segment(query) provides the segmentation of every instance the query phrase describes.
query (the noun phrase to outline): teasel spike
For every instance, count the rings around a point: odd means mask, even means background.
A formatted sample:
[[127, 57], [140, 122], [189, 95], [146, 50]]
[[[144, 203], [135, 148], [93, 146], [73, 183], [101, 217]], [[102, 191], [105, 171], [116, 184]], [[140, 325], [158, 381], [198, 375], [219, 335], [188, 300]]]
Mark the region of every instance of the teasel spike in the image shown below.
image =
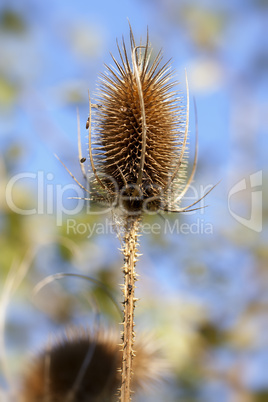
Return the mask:
[[131, 25], [129, 20], [128, 20], [130, 32], [130, 38], [131, 50], [132, 50], [136, 47], [135, 40]]
[[122, 39], [122, 46], [124, 53], [125, 59], [123, 56], [121, 52], [120, 47], [118, 41], [117, 42], [117, 46], [120, 57], [122, 62], [124, 66], [126, 71], [128, 72], [130, 80], [131, 78], [132, 80], [131, 72], [131, 68], [128, 59], [126, 49], [126, 47], [123, 36]]
[[119, 165], [117, 165], [117, 167], [119, 171], [125, 186], [127, 186], [127, 182], [124, 175], [123, 174], [121, 169]]
[[[97, 142], [94, 148], [99, 155], [96, 159], [96, 165], [93, 170], [94, 175], [99, 168], [101, 173], [112, 178], [116, 183], [119, 191], [122, 196], [117, 202], [118, 221], [123, 234], [123, 253], [125, 261], [122, 269], [124, 276], [123, 292], [124, 296], [124, 306], [122, 364], [122, 381], [120, 391], [120, 402], [128, 402], [131, 398], [131, 382], [135, 335], [134, 331], [135, 283], [137, 279], [136, 271], [139, 225], [144, 208], [154, 211], [163, 210], [173, 210], [174, 203], [167, 205], [169, 201], [169, 193], [182, 186], [185, 181], [186, 151], [188, 136], [189, 114], [189, 91], [186, 71], [187, 105], [185, 127], [183, 131], [183, 122], [184, 118], [177, 91], [171, 89], [178, 83], [171, 81], [173, 73], [170, 60], [161, 67], [162, 57], [161, 50], [150, 65], [149, 60], [150, 54], [148, 28], [147, 33], [146, 45], [136, 45], [132, 29], [130, 25], [131, 67], [123, 38], [121, 51], [117, 43], [120, 58], [119, 62], [112, 56], [114, 66], [106, 66], [106, 73], [101, 75], [98, 98], [103, 107], [97, 111], [96, 126], [96, 134]], [[102, 184], [110, 190], [106, 197], [113, 199], [114, 195], [110, 184], [105, 178]], [[90, 153], [92, 158], [91, 137], [90, 139]], [[100, 184], [96, 177], [96, 185]]]
[[[118, 69], [123, 77], [125, 76], [125, 72], [124, 70], [114, 57], [112, 53], [110, 53], [111, 56]], [[125, 64], [123, 60], [123, 64], [125, 68]], [[108, 68], [109, 70], [109, 65]], [[110, 70], [111, 72], [111, 69]]]
[[189, 90], [187, 74], [186, 69], [185, 71], [186, 88], [187, 96], [187, 106], [186, 119], [186, 123], [184, 135], [183, 143], [180, 155], [179, 160], [175, 169], [172, 175], [170, 180], [164, 188], [163, 192], [164, 192], [169, 188], [177, 174], [182, 162], [184, 154], [186, 147], [188, 134], [189, 120]]
[[149, 45], [149, 30], [147, 25], [147, 35], [145, 49], [144, 55], [142, 60], [143, 62], [141, 78], [141, 80], [143, 80], [145, 75], [146, 74], [149, 63], [148, 51]]
[[[113, 76], [117, 81], [120, 85], [121, 84], [121, 80], [120, 79], [116, 73], [116, 71], [114, 71], [114, 69], [106, 64], [103, 65], [107, 68], [107, 69]], [[107, 76], [105, 76], [102, 72], [100, 75], [100, 79], [104, 82], [106, 83], [107, 81], [110, 82], [111, 85], [114, 86], [114, 82]]]
[[149, 83], [152, 78], [152, 77], [156, 71], [160, 64], [163, 58], [162, 54], [162, 50], [161, 48], [157, 55], [152, 64], [148, 73], [148, 81]]
[[159, 67], [160, 63], [161, 63], [163, 58], [162, 55], [162, 50], [160, 50], [150, 69], [148, 73], [148, 86], [149, 84], [151, 79], [154, 77], [155, 80], [157, 85], [160, 86], [159, 83], [159, 78], [164, 75], [164, 77], [166, 73], [170, 67], [171, 59], [168, 60], [158, 72], [156, 72]]
[[88, 130], [89, 140], [89, 151], [91, 167], [95, 177], [97, 181], [98, 181], [102, 188], [108, 190], [108, 192], [111, 192], [111, 190], [102, 183], [97, 174], [93, 159], [91, 141], [91, 103], [89, 90], [88, 89], [89, 107], [89, 126]]

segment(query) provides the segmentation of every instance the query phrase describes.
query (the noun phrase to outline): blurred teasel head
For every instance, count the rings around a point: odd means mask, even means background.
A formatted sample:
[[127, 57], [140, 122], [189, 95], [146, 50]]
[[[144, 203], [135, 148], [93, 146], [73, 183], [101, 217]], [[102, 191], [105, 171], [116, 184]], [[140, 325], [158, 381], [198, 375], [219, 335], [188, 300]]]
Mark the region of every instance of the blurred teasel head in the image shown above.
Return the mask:
[[[100, 329], [94, 334], [90, 330], [79, 327], [74, 327], [66, 330], [65, 334], [51, 340], [48, 344], [33, 360], [24, 374], [18, 398], [19, 402], [95, 402], [105, 401], [110, 402], [118, 400], [117, 392], [120, 385], [120, 371], [122, 352], [119, 345], [119, 339], [114, 331]], [[165, 360], [161, 355], [158, 344], [147, 335], [139, 337], [136, 344], [136, 357], [133, 367], [133, 390], [138, 391], [144, 391], [163, 379], [167, 374], [168, 367]]]
[[[96, 109], [93, 122], [95, 131], [95, 140], [91, 146], [91, 106], [90, 110], [90, 142], [89, 146], [91, 163], [95, 178], [95, 183], [98, 189], [102, 189], [102, 199], [106, 198], [118, 206], [128, 215], [141, 213], [145, 211], [172, 211], [178, 209], [178, 201], [185, 185], [187, 159], [186, 154], [189, 106], [188, 85], [186, 76], [187, 96], [187, 108], [183, 106], [177, 87], [178, 83], [173, 78], [170, 61], [163, 64], [161, 51], [153, 59], [148, 37], [144, 45], [136, 45], [133, 33], [130, 26], [130, 52], [128, 52], [123, 38], [121, 49], [118, 44], [119, 61], [112, 56], [114, 66], [106, 66], [106, 72], [100, 76], [98, 88]], [[99, 190], [94, 193], [100, 194]]]

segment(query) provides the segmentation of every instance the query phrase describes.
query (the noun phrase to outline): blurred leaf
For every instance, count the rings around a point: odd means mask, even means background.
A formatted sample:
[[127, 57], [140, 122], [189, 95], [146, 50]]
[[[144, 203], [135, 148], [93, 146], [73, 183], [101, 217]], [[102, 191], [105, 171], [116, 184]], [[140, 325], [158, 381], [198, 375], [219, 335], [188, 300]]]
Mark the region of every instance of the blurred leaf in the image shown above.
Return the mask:
[[205, 322], [200, 325], [199, 330], [199, 331], [201, 335], [205, 340], [209, 347], [213, 347], [218, 346], [225, 342], [226, 340], [224, 334], [217, 326], [212, 323], [208, 322]]
[[0, 250], [1, 248], [0, 258], [1, 274], [5, 275], [4, 271], [9, 269], [13, 260], [15, 256], [19, 256], [24, 253], [28, 246], [27, 237], [24, 232], [24, 219], [22, 219], [22, 216], [10, 211], [5, 213], [5, 218], [3, 222], [3, 228], [0, 234]]
[[18, 159], [23, 155], [24, 151], [24, 150], [20, 144], [16, 143], [12, 144], [11, 144], [9, 148], [5, 151], [5, 156], [7, 160], [11, 160], [13, 161]]
[[4, 9], [0, 15], [0, 29], [7, 32], [11, 33], [20, 34], [24, 33], [26, 30], [26, 26], [25, 22], [18, 13], [14, 12], [15, 11], [8, 9]]
[[9, 108], [14, 102], [16, 98], [18, 90], [18, 87], [13, 83], [9, 81], [6, 77], [2, 76], [0, 76], [0, 107], [7, 108]]
[[74, 88], [63, 94], [64, 96], [65, 102], [69, 104], [77, 104], [81, 103], [82, 104], [84, 102], [85, 98], [84, 94], [82, 94], [80, 90], [75, 88]]
[[268, 400], [268, 390], [263, 390], [261, 391], [260, 391], [256, 393], [255, 392], [254, 399], [255, 397], [254, 401], [257, 402], [267, 402]]
[[60, 255], [63, 260], [67, 261], [71, 261], [71, 260], [73, 256], [73, 255], [72, 251], [63, 244], [61, 243], [59, 243], [58, 246]]
[[202, 379], [201, 373], [197, 368], [195, 365], [190, 365], [186, 367], [185, 367], [183, 371], [178, 374], [177, 381], [178, 385], [183, 394], [183, 395], [180, 399], [181, 401], [190, 402], [198, 401], [198, 394], [199, 392], [198, 387]]
[[216, 45], [219, 38], [222, 33], [224, 28], [226, 24], [227, 15], [219, 10], [220, 11], [213, 11], [206, 9], [200, 7], [196, 5], [190, 5], [188, 4], [183, 7], [181, 11], [182, 15], [182, 19], [185, 21], [189, 28], [189, 33], [193, 40], [196, 45], [201, 48], [213, 49]]

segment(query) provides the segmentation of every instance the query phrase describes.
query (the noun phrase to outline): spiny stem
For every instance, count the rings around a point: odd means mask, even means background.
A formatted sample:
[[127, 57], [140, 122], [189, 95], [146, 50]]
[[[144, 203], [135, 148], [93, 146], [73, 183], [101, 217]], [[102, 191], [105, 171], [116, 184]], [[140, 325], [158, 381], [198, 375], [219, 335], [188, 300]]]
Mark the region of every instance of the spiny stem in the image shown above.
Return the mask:
[[139, 222], [139, 217], [127, 217], [126, 222], [124, 241], [124, 250], [123, 248], [124, 262], [123, 270], [124, 276], [124, 284], [123, 288], [124, 300], [123, 304], [124, 306], [123, 332], [122, 337], [122, 352], [123, 356], [122, 365], [122, 380], [120, 392], [120, 402], [129, 402], [131, 399], [131, 387], [132, 365], [132, 361], [134, 354], [133, 346], [135, 338], [134, 325], [134, 312], [136, 299], [134, 296], [135, 284], [137, 277], [135, 270], [135, 267], [137, 259], [137, 242]]

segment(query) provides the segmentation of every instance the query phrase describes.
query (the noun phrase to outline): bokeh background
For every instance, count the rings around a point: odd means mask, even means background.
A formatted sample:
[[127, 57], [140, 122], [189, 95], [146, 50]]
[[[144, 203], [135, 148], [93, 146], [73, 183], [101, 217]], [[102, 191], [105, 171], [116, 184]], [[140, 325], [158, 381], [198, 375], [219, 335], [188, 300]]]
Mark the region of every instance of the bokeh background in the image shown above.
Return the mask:
[[[193, 159], [195, 129], [192, 97], [195, 96], [198, 110], [199, 158], [194, 188], [200, 189], [220, 182], [205, 200], [209, 207], [191, 214], [167, 216], [171, 227], [179, 228], [186, 223], [186, 232], [168, 230], [160, 216], [145, 217], [145, 223], [158, 225], [155, 233], [144, 233], [140, 240], [141, 256], [137, 269], [140, 276], [137, 292], [140, 299], [136, 312], [136, 330], [150, 332], [161, 342], [163, 353], [171, 368], [166, 380], [157, 388], [135, 397], [137, 401], [263, 402], [268, 400], [268, 335], [267, 304], [268, 300], [267, 195], [267, 93], [268, 43], [267, 28], [268, 0], [236, 0], [232, 1], [192, 0], [62, 1], [2, 0], [0, 6], [0, 231], [1, 342], [0, 395], [3, 399], [18, 384], [25, 363], [30, 353], [43, 346], [53, 333], [59, 333], [72, 323], [91, 326], [99, 315], [101, 325], [117, 327], [119, 317], [114, 305], [100, 286], [77, 279], [66, 278], [49, 284], [37, 294], [33, 294], [34, 286], [46, 276], [60, 272], [90, 275], [104, 283], [119, 303], [122, 296], [118, 284], [122, 282], [120, 244], [114, 233], [96, 225], [109, 223], [110, 215], [101, 213], [89, 214], [86, 207], [80, 209], [81, 201], [69, 200], [75, 194], [73, 180], [54, 156], [55, 152], [78, 179], [84, 184], [77, 157], [77, 106], [80, 112], [83, 156], [88, 156], [85, 125], [88, 115], [88, 89], [94, 97], [97, 75], [104, 70], [103, 63], [112, 64], [110, 51], [117, 57], [116, 38], [129, 40], [128, 17], [137, 39], [146, 37], [147, 25], [154, 52], [163, 47], [164, 60], [172, 59], [181, 91], [185, 94], [184, 68], [187, 68], [191, 97], [190, 124], [190, 166]], [[250, 183], [250, 176], [261, 171], [262, 181]], [[80, 212], [72, 216], [65, 212], [59, 220], [62, 209], [74, 211], [78, 204]], [[36, 213], [22, 215], [15, 207], [25, 210], [37, 209]], [[244, 179], [244, 185], [230, 197], [230, 191]], [[13, 205], [6, 197], [6, 189], [12, 190]], [[75, 230], [68, 229], [69, 218], [75, 219]], [[259, 191], [256, 203], [251, 192]], [[94, 230], [89, 238], [89, 232], [85, 224]], [[237, 221], [236, 216], [242, 217], [244, 224]]]

